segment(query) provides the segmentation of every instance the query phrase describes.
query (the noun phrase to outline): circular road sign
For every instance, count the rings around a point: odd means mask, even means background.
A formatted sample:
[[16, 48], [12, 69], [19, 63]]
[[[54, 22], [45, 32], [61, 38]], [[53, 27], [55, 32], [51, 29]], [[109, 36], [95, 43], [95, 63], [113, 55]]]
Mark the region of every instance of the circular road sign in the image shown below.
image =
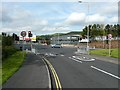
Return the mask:
[[108, 34], [108, 38], [111, 39], [112, 38], [112, 34]]
[[25, 37], [26, 36], [26, 32], [24, 31], [22, 31], [21, 34], [21, 36]]

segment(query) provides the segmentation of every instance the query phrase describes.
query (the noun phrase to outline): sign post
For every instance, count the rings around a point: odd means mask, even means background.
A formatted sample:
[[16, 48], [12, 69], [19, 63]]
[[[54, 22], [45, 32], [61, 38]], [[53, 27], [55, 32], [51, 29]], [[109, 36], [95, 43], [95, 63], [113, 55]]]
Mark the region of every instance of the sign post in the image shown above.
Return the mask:
[[111, 44], [112, 34], [108, 34], [109, 44], [109, 56], [111, 56]]
[[26, 36], [26, 32], [24, 30], [23, 32], [22, 30], [21, 35], [23, 38], [22, 48], [23, 54], [23, 59], [24, 57], [24, 37]]
[[28, 31], [28, 36], [30, 41], [31, 49], [32, 51], [32, 38], [29, 38], [33, 36], [32, 35], [31, 31]]

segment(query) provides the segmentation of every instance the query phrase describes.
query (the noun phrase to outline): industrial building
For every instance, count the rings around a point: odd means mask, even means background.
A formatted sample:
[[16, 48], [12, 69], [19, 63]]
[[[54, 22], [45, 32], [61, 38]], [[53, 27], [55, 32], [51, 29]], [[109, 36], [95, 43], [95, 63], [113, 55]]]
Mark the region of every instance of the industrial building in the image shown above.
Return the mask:
[[66, 35], [58, 36], [60, 35], [56, 36], [55, 36], [51, 38], [51, 44], [78, 44], [79, 43], [80, 35]]

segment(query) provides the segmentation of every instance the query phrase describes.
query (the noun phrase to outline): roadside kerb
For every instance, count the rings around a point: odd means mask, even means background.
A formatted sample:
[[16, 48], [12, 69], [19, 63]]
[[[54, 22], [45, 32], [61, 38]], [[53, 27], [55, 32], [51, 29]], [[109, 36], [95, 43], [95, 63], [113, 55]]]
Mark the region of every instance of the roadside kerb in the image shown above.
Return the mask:
[[112, 63], [116, 64], [120, 64], [118, 61], [118, 58], [113, 58], [105, 56], [92, 55], [82, 54], [77, 53], [75, 54], [83, 57], [91, 58], [103, 61]]

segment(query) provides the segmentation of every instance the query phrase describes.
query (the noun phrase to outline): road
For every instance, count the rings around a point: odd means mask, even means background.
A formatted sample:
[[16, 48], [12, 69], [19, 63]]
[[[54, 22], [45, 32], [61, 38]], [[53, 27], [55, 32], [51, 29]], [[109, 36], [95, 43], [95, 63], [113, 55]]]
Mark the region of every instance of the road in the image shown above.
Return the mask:
[[[116, 64], [111, 63], [102, 61], [102, 60], [81, 61], [73, 57], [77, 57], [76, 53], [75, 55], [76, 48], [69, 47], [57, 48], [52, 48], [48, 46], [43, 47], [41, 48], [37, 46], [35, 46], [35, 47], [37, 51], [35, 52], [39, 53], [46, 54], [45, 58], [51, 63], [55, 70], [58, 76], [61, 83], [62, 88], [118, 88], [118, 80], [120, 80], [120, 78], [118, 76], [118, 65]], [[52, 56], [53, 53], [56, 56]]]
[[[118, 74], [118, 65], [113, 63], [102, 61], [104, 60], [90, 59], [79, 60], [80, 57], [85, 57], [82, 55], [78, 55], [74, 53], [78, 50], [77, 49], [76, 47], [72, 47], [54, 48], [49, 47], [51, 46], [39, 45], [33, 45], [33, 47], [36, 51], [36, 55], [31, 54], [24, 65], [23, 66], [8, 82], [4, 87], [9, 87], [13, 86], [13, 84], [17, 87], [21, 87], [26, 88], [24, 87], [38, 88], [47, 87], [48, 89], [48, 85], [46, 85], [49, 83], [46, 78], [48, 78], [47, 73], [45, 68], [45, 64], [46, 63], [49, 69], [49, 70], [52, 86], [50, 87], [57, 88], [55, 87], [60, 88], [118, 88], [118, 80], [120, 80], [120, 78]], [[44, 68], [44, 73], [40, 72], [41, 69]], [[24, 81], [24, 78], [26, 78], [26, 81]], [[42, 84], [40, 84], [40, 81], [42, 81]], [[45, 75], [40, 75], [41, 73]], [[44, 64], [43, 61], [46, 62]], [[45, 81], [47, 81], [47, 84], [46, 83]], [[21, 74], [24, 73], [23, 75]], [[18, 80], [19, 77], [19, 82]], [[35, 82], [30, 82], [33, 81]], [[39, 59], [39, 63], [38, 61]], [[32, 72], [32, 76], [31, 74]]]

